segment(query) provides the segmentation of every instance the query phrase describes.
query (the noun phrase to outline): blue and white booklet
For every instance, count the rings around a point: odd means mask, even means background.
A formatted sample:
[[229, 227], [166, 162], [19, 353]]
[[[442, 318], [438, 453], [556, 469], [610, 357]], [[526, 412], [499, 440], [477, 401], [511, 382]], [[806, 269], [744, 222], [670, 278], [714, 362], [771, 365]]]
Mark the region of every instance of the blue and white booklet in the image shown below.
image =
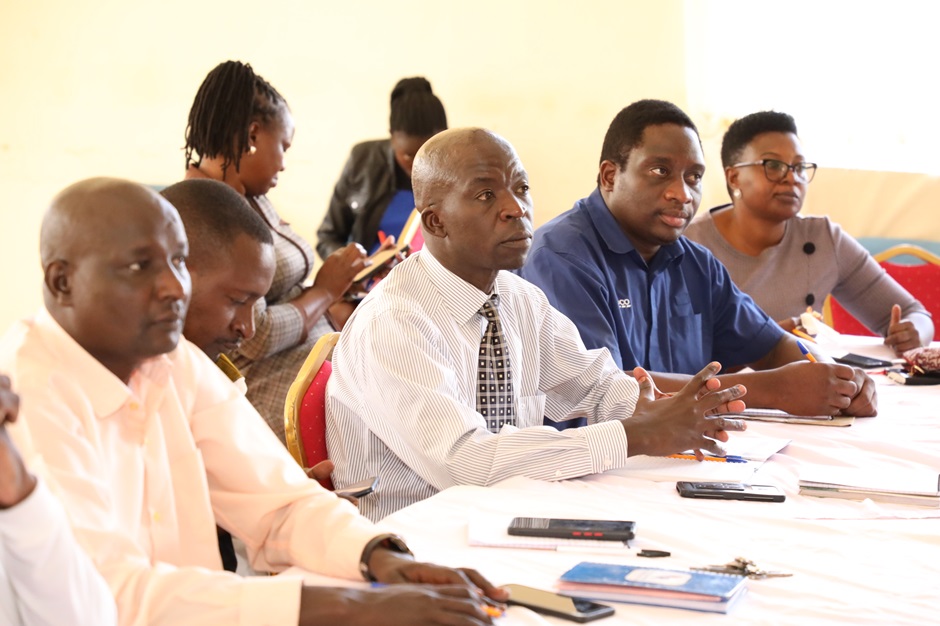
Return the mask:
[[727, 613], [746, 592], [746, 577], [738, 575], [688, 570], [680, 570], [624, 565], [582, 562], [561, 576], [558, 585], [559, 592], [565, 595], [589, 599], [650, 605], [720, 613]]

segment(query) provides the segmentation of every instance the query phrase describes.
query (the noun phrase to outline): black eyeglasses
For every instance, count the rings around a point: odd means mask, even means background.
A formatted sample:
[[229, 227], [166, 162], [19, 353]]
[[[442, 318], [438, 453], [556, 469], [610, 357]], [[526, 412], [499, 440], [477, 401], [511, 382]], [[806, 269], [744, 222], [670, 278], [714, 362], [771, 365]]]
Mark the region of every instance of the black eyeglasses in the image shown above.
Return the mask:
[[794, 173], [794, 177], [804, 182], [808, 183], [813, 180], [817, 167], [817, 163], [802, 162], [791, 165], [776, 159], [764, 159], [758, 161], [734, 164], [732, 167], [739, 167], [760, 165], [763, 166], [766, 178], [771, 182], [780, 182], [785, 179], [791, 169]]

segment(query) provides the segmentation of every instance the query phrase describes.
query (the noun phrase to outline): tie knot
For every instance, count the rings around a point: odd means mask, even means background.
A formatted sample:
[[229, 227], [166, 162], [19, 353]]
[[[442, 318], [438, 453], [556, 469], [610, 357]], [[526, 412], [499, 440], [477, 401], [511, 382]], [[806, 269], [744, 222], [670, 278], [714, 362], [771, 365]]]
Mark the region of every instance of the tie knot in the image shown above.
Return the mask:
[[484, 302], [479, 311], [479, 314], [489, 320], [492, 320], [498, 318], [498, 313], [497, 309], [499, 301], [499, 297], [498, 294], [493, 294]]

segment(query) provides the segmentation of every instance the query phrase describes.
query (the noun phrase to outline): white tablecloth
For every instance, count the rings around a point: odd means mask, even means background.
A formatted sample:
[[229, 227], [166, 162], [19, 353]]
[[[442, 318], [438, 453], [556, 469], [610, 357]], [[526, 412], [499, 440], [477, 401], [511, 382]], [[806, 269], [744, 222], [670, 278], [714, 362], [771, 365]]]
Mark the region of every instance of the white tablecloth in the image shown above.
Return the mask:
[[[876, 374], [880, 400], [878, 417], [857, 419], [852, 427], [842, 428], [750, 422], [749, 434], [788, 438], [793, 441], [757, 471], [753, 483], [779, 485], [788, 494], [785, 504], [680, 499], [672, 482], [651, 482], [610, 473], [554, 483], [515, 478], [490, 487], [458, 486], [393, 514], [384, 521], [405, 537], [419, 558], [448, 565], [475, 567], [497, 584], [518, 583], [551, 590], [561, 573], [583, 560], [665, 567], [685, 567], [726, 563], [741, 555], [767, 569], [793, 572], [793, 577], [748, 581], [749, 594], [727, 615], [616, 603], [616, 616], [597, 622], [610, 625], [722, 624], [940, 624], [940, 509], [805, 497], [798, 494], [799, 471], [814, 463], [863, 467], [940, 467], [940, 387], [901, 387]], [[587, 551], [581, 553], [524, 549], [472, 547], [467, 542], [467, 521], [488, 516], [527, 516], [634, 520], [637, 524], [637, 538], [630, 547], [669, 550], [672, 557], [656, 559]], [[497, 622], [507, 625], [572, 623], [554, 618], [541, 618], [518, 607]]]

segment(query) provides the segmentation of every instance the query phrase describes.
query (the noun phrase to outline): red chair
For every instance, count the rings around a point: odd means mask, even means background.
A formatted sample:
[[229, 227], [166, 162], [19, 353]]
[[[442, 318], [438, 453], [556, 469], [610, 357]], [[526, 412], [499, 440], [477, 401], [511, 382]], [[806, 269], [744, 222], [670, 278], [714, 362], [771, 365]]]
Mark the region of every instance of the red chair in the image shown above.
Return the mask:
[[[340, 336], [338, 332], [322, 336], [315, 344], [288, 391], [285, 403], [285, 436], [288, 450], [296, 461], [305, 469], [329, 458], [326, 443], [325, 393], [327, 382], [332, 371], [332, 365], [328, 359]], [[328, 478], [319, 482], [327, 489], [333, 490], [332, 481]]]
[[[940, 258], [924, 249], [910, 244], [901, 244], [873, 256], [881, 264], [890, 276], [922, 303], [933, 316], [935, 327], [934, 340], [940, 340]], [[873, 336], [874, 334], [858, 321], [839, 304], [836, 299], [829, 296], [824, 304], [823, 310], [824, 320], [837, 331], [844, 334]], [[920, 264], [906, 265], [888, 262], [887, 260], [902, 255], [911, 255], [924, 262]]]

